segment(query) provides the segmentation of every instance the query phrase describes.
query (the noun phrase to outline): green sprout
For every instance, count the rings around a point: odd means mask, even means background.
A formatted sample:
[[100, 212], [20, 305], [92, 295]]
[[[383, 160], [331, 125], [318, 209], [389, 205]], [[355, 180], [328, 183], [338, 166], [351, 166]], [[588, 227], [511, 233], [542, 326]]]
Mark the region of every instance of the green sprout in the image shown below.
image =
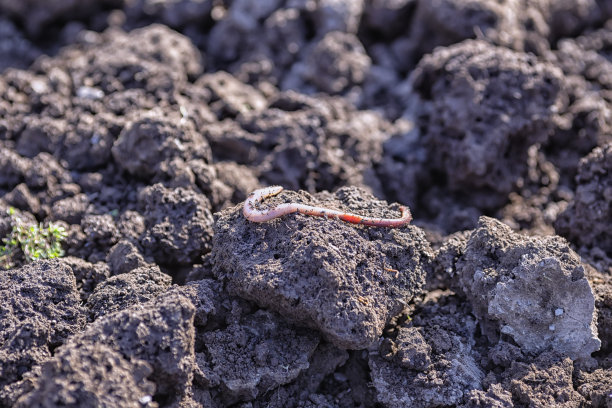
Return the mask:
[[2, 239], [3, 245], [0, 246], [0, 267], [6, 269], [14, 267], [17, 260], [23, 260], [25, 264], [38, 259], [50, 259], [60, 257], [65, 254], [61, 244], [67, 235], [64, 227], [54, 223], [49, 223], [46, 227], [43, 223], [35, 224], [26, 223], [19, 218], [14, 216], [15, 212], [11, 207], [8, 212], [13, 220], [13, 226], [11, 231], [8, 236]]

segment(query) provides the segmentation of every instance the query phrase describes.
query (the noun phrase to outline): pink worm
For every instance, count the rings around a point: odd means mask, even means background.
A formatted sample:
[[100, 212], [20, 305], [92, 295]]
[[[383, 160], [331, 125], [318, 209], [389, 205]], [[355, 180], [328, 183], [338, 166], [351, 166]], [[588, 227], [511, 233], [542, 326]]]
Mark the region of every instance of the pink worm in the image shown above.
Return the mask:
[[405, 206], [400, 206], [401, 213], [401, 217], [396, 219], [391, 219], [370, 217], [319, 207], [302, 204], [292, 203], [284, 203], [267, 210], [258, 210], [255, 205], [262, 202], [266, 198], [277, 195], [283, 190], [283, 186], [272, 186], [260, 189], [254, 191], [248, 196], [243, 208], [243, 213], [246, 218], [253, 222], [265, 222], [292, 213], [298, 213], [313, 216], [338, 219], [350, 223], [378, 227], [401, 227], [411, 222], [412, 218], [409, 208]]

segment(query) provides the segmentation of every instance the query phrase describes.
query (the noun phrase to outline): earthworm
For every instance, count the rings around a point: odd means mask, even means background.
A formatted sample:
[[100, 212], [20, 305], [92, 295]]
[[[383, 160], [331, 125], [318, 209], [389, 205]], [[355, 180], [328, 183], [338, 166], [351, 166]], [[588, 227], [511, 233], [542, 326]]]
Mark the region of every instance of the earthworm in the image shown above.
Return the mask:
[[243, 215], [249, 220], [253, 222], [265, 222], [292, 213], [298, 213], [306, 215], [337, 219], [350, 223], [378, 227], [400, 227], [409, 223], [412, 219], [409, 208], [405, 206], [400, 206], [401, 217], [396, 219], [378, 218], [359, 215], [326, 208], [295, 203], [284, 203], [266, 210], [258, 210], [255, 206], [266, 198], [277, 195], [283, 190], [283, 186], [271, 186], [253, 191], [246, 199], [243, 209]]

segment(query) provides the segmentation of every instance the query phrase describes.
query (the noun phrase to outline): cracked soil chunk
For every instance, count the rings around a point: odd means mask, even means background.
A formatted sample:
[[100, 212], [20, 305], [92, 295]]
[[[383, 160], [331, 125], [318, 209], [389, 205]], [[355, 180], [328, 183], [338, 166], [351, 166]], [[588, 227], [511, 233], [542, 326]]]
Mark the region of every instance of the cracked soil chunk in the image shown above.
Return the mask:
[[612, 233], [610, 227], [612, 223], [612, 142], [604, 146], [595, 148], [590, 154], [581, 160], [576, 179], [577, 185], [574, 199], [564, 213], [560, 214], [555, 224], [556, 232], [570, 240], [580, 247], [592, 248], [597, 247], [604, 251], [608, 258], [612, 258]]
[[508, 372], [507, 382], [516, 404], [532, 407], [546, 407], [577, 408], [583, 406], [584, 399], [573, 387], [572, 373], [574, 368], [572, 361], [568, 358], [563, 359], [553, 353], [544, 353], [531, 364], [515, 362]]
[[379, 402], [389, 408], [450, 406], [459, 403], [468, 391], [481, 389], [485, 374], [478, 364], [477, 353], [473, 350], [476, 322], [469, 314], [469, 308], [459, 304], [456, 297], [443, 296], [435, 302], [428, 302], [422, 309], [415, 312], [412, 323], [408, 322], [397, 327], [394, 336], [384, 338], [378, 347], [370, 351], [369, 363], [373, 384], [376, 389]]
[[[212, 254], [214, 275], [227, 281], [230, 292], [277, 312], [292, 322], [320, 330], [326, 338], [340, 348], [358, 349], [367, 347], [378, 338], [389, 319], [399, 314], [410, 299], [420, 291], [434, 254], [420, 229], [410, 226], [392, 230], [360, 227], [333, 220], [320, 219], [293, 214], [267, 223], [252, 223], [244, 218], [241, 205], [220, 213], [216, 223]], [[323, 206], [349, 209], [353, 212], [381, 216], [394, 217], [386, 204], [354, 188], [343, 188], [332, 194], [320, 194], [317, 199], [305, 193], [285, 192], [270, 202], [289, 201], [315, 203]]]
[[22, 181], [27, 170], [30, 166], [29, 159], [21, 156], [12, 149], [0, 145], [0, 187], [11, 189], [16, 186]]
[[216, 157], [222, 160], [230, 160], [257, 168], [262, 183], [271, 185], [278, 184], [291, 189], [303, 188], [312, 192], [332, 189], [350, 185], [377, 190], [381, 189], [373, 171], [374, 164], [379, 162], [382, 155], [382, 142], [393, 129], [392, 124], [374, 112], [356, 110], [353, 106], [340, 99], [326, 96], [311, 97], [290, 91], [274, 94], [266, 109], [259, 111], [253, 110], [239, 115], [234, 122], [225, 121], [217, 126], [208, 126], [203, 129]]
[[145, 255], [150, 255], [161, 264], [175, 263], [182, 264], [189, 264], [194, 262], [202, 255], [210, 251], [214, 223], [211, 211], [211, 204], [205, 196], [184, 188], [167, 189], [162, 184], [155, 184], [144, 189], [139, 195], [139, 203], [145, 218], [146, 230], [140, 242], [145, 249]]
[[244, 318], [239, 323], [231, 324], [225, 329], [203, 333], [205, 348], [204, 353], [198, 353], [197, 363], [201, 371], [202, 381], [213, 387], [218, 386], [221, 399], [227, 404], [242, 400], [249, 401], [283, 384], [291, 382], [303, 371], [309, 367], [309, 360], [319, 341], [319, 337], [315, 332], [302, 328], [294, 328], [285, 323], [275, 314], [261, 310]]
[[590, 373], [581, 372], [577, 377], [578, 388], [577, 389], [579, 393], [594, 405], [592, 406], [609, 408], [612, 407], [612, 368], [608, 368], [606, 369], [598, 369]]
[[503, 388], [500, 384], [492, 384], [486, 392], [479, 390], [474, 390], [470, 391], [467, 397], [467, 402], [461, 407], [466, 408], [482, 408], [486, 407], [491, 408], [513, 408], [514, 406], [511, 393]]
[[371, 65], [371, 60], [357, 36], [336, 31], [332, 31], [324, 36], [311, 51], [306, 60], [304, 76], [305, 81], [313, 84], [318, 91], [330, 94], [336, 94], [344, 92], [362, 83], [366, 78]]
[[348, 356], [347, 351], [339, 349], [331, 344], [326, 342], [321, 342], [310, 358], [308, 369], [302, 371], [295, 381], [280, 387], [256, 400], [254, 404], [253, 408], [285, 408], [288, 406], [296, 406], [303, 407], [299, 404], [306, 404], [309, 402], [318, 402], [320, 407], [334, 406], [336, 405], [324, 405], [318, 401], [323, 397], [317, 393], [324, 379], [346, 363]]
[[167, 114], [161, 109], [154, 109], [150, 111], [135, 112], [132, 119], [122, 131], [113, 145], [112, 152], [114, 158], [122, 169], [139, 178], [159, 177], [164, 175], [164, 169], [171, 160], [177, 158], [187, 161], [196, 159], [200, 159], [208, 163], [212, 161], [212, 154], [208, 144], [201, 134], [196, 131], [192, 122], [183, 120], [178, 113]]
[[83, 302], [86, 302], [88, 298], [95, 289], [97, 285], [109, 278], [111, 272], [105, 263], [100, 262], [93, 264], [79, 258], [69, 256], [62, 259], [62, 262], [69, 266], [72, 270], [75, 276], [78, 291]]
[[158, 404], [145, 404], [141, 402], [149, 400], [156, 386], [145, 378], [153, 372], [150, 366], [142, 361], [130, 361], [107, 345], [94, 343], [84, 343], [76, 347], [62, 347], [53, 358], [44, 364], [40, 376], [34, 382], [34, 389], [21, 397], [14, 406], [24, 408], [37, 406], [52, 407], [80, 406], [85, 407], [125, 407], [129, 408], [156, 407]]
[[7, 403], [5, 394], [8, 390], [7, 386], [21, 379], [23, 375], [35, 365], [41, 363], [50, 357], [52, 349], [62, 344], [65, 340], [83, 327], [85, 323], [85, 310], [81, 305], [74, 275], [69, 266], [60, 260], [35, 262], [19, 268], [0, 272], [0, 298], [2, 302], [0, 309], [0, 404]]
[[134, 243], [127, 239], [123, 239], [112, 247], [107, 254], [106, 261], [112, 275], [117, 275], [129, 272], [135, 269], [146, 266], [147, 264], [139, 250], [134, 244]]
[[143, 266], [126, 273], [110, 277], [99, 285], [95, 289], [88, 299], [86, 305], [90, 311], [91, 318], [94, 320], [102, 316], [110, 314], [117, 311], [125, 309], [131, 305], [143, 303], [154, 298], [169, 288], [172, 282], [172, 277], [161, 272], [157, 266]]
[[267, 102], [263, 95], [254, 88], [243, 83], [238, 80], [233, 76], [223, 71], [203, 75], [194, 85], [208, 90], [210, 94], [207, 102], [211, 109], [217, 116], [219, 120], [230, 117], [234, 118], [240, 114], [245, 114], [249, 112], [260, 112], [267, 106]]
[[195, 308], [189, 299], [179, 294], [174, 294], [162, 295], [148, 302], [134, 305], [124, 310], [101, 317], [91, 324], [82, 332], [73, 337], [64, 347], [68, 348], [79, 348], [99, 344], [108, 346], [128, 360], [134, 362], [146, 362], [152, 369], [152, 374], [147, 378], [156, 384], [156, 394], [172, 399], [181, 397], [191, 385], [194, 365], [194, 342], [195, 332], [193, 324]]
[[[435, 0], [417, 3], [414, 19], [411, 28], [411, 41], [407, 43], [412, 46], [417, 60], [423, 55], [430, 53], [438, 46], [448, 46], [476, 36], [477, 31], [492, 43], [504, 46], [511, 49], [522, 49], [526, 34], [520, 23], [520, 12], [524, 6], [518, 0], [510, 0], [500, 3], [495, 0]], [[444, 26], [443, 30], [431, 30], [435, 27]]]
[[504, 224], [492, 218], [481, 217], [478, 226], [468, 239], [465, 250], [456, 263], [455, 280], [454, 285], [470, 299], [475, 314], [481, 321], [484, 333], [494, 342], [502, 334], [512, 337], [524, 352], [538, 353], [551, 348], [573, 359], [588, 358], [590, 354], [600, 348], [601, 343], [597, 336], [594, 294], [584, 274], [585, 270], [578, 255], [571, 249], [566, 241], [559, 237], [530, 237], [517, 234]]
[[423, 58], [413, 73], [412, 85], [423, 101], [424, 110], [419, 123], [424, 128], [423, 145], [428, 147], [433, 169], [440, 171], [446, 176], [449, 190], [459, 192], [471, 191], [463, 198], [471, 200], [478, 208], [490, 208], [504, 203], [520, 177], [527, 172], [527, 154], [529, 146], [546, 140], [552, 127], [554, 114], [559, 108], [563, 99], [561, 70], [551, 64], [538, 62], [534, 57], [478, 41], [469, 40], [446, 48], [440, 48], [432, 54]]
[[162, 25], [154, 24], [126, 33], [120, 30], [108, 30], [101, 34], [92, 35], [88, 42], [89, 46], [85, 48], [67, 47], [60, 54], [61, 58], [42, 60], [39, 64], [44, 68], [60, 67], [68, 70], [73, 77], [77, 88], [85, 85], [90, 88], [99, 88], [106, 95], [131, 89], [142, 89], [158, 97], [166, 96], [186, 81], [189, 76], [196, 75], [201, 71], [200, 55], [196, 47], [184, 36]]

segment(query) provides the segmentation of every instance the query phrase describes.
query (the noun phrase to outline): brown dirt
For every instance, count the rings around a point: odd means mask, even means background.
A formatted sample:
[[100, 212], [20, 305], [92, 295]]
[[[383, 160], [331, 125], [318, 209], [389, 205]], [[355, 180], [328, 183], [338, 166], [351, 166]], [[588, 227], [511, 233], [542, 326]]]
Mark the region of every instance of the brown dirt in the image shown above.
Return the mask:
[[[63, 258], [26, 263], [24, 254], [15, 252], [11, 269], [0, 269], [0, 407], [62, 406], [299, 408], [314, 407], [612, 407], [612, 7], [609, 1], [376, 0], [368, 1], [210, 0], [0, 1], [0, 238], [7, 236], [16, 223], [57, 223], [67, 229]], [[381, 217], [398, 216], [398, 203], [410, 206], [415, 222], [397, 229], [373, 228], [295, 214], [258, 225], [243, 218], [242, 203], [252, 190], [277, 183], [286, 189], [262, 206], [292, 201]]]

